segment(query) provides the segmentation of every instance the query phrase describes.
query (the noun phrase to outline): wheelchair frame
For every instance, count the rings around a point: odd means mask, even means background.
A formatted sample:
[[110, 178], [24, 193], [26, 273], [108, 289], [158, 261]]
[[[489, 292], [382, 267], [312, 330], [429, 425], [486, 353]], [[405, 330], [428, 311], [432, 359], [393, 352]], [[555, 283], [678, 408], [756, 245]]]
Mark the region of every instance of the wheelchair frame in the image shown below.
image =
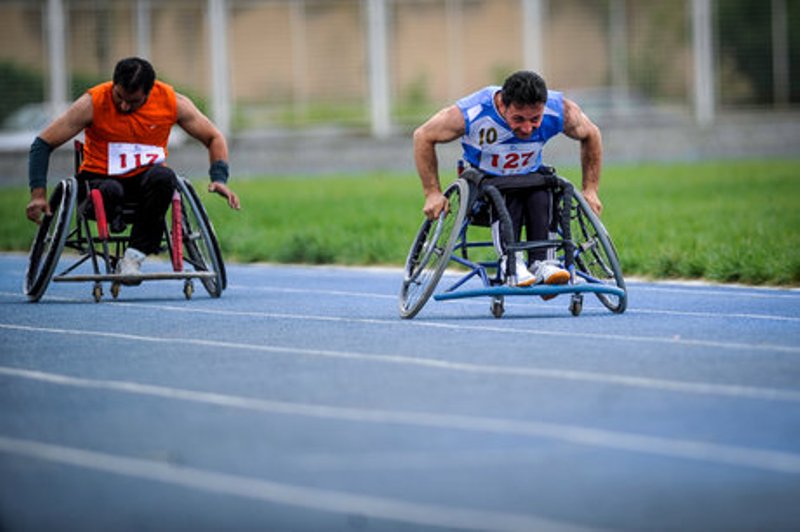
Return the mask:
[[[41, 299], [51, 282], [93, 282], [93, 298], [98, 303], [103, 295], [102, 282], [110, 282], [111, 295], [116, 300], [122, 285], [138, 285], [141, 281], [162, 280], [184, 280], [183, 292], [186, 299], [190, 299], [194, 291], [193, 279], [199, 279], [211, 297], [220, 297], [227, 284], [226, 270], [213, 226], [191, 182], [178, 175], [176, 191], [164, 222], [164, 234], [161, 251], [167, 249], [174, 270], [127, 276], [115, 273], [117, 265], [128, 245], [128, 234], [110, 234], [101, 195], [98, 190], [87, 190], [86, 198], [78, 205], [78, 180], [73, 176], [58, 181], [49, 198], [51, 214], [44, 217], [33, 239], [24, 280], [24, 292], [33, 303]], [[78, 255], [59, 273], [55, 273], [65, 248], [75, 251]], [[122, 214], [130, 223], [136, 205], [125, 203]], [[87, 261], [91, 264], [92, 274], [72, 273]], [[76, 165], [79, 165], [82, 145], [76, 141]], [[187, 271], [183, 266], [188, 263], [194, 271]]]
[[[526, 186], [549, 189], [554, 195], [554, 218], [551, 223], [551, 240], [515, 242], [510, 216], [501, 193], [494, 182], [503, 183], [501, 178], [488, 178], [474, 169], [465, 170], [444, 192], [450, 203], [450, 209], [434, 220], [424, 220], [412, 244], [406, 261], [399, 303], [400, 317], [412, 319], [423, 307], [431, 296], [438, 301], [484, 296], [491, 297], [490, 309], [493, 316], [500, 318], [504, 313], [504, 296], [541, 296], [548, 299], [561, 294], [571, 294], [569, 310], [576, 317], [583, 311], [583, 294], [594, 293], [605, 307], [615, 313], [623, 313], [627, 305], [627, 291], [615, 248], [607, 231], [578, 190], [568, 181], [546, 168], [544, 173], [518, 177], [528, 180]], [[563, 266], [570, 272], [570, 281], [564, 285], [535, 285], [528, 287], [508, 286], [504, 280], [515, 278], [515, 260], [506, 260], [506, 272], [501, 271], [501, 259], [490, 261], [471, 260], [469, 253], [475, 248], [495, 246], [492, 242], [467, 240], [469, 227], [488, 203], [500, 221], [500, 238], [505, 257], [513, 257], [515, 252], [543, 248], [554, 250]], [[445, 270], [454, 265], [468, 270], [438, 293], [434, 293]], [[481, 281], [481, 288], [460, 289], [475, 277]]]

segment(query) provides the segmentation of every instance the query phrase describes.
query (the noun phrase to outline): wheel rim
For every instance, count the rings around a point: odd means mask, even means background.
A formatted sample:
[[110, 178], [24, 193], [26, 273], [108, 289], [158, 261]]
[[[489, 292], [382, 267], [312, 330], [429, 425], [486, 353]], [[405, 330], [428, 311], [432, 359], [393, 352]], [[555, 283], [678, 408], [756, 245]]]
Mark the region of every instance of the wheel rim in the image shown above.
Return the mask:
[[201, 209], [201, 205], [193, 190], [187, 183], [181, 182], [180, 185], [182, 194], [182, 232], [184, 251], [184, 261], [192, 266], [195, 271], [211, 272], [216, 274], [211, 278], [202, 277], [201, 282], [212, 297], [220, 297], [225, 284], [218, 248], [211, 232], [211, 228]]
[[75, 178], [68, 178], [60, 181], [54, 189], [49, 201], [51, 215], [45, 215], [38, 228], [31, 247], [25, 276], [24, 291], [31, 301], [38, 301], [44, 293], [50, 281], [64, 247], [74, 207], [77, 190]]
[[401, 316], [405, 318], [413, 317], [424, 305], [432, 293], [438, 281], [447, 265], [458, 235], [458, 230], [463, 222], [466, 209], [464, 202], [468, 185], [459, 179], [444, 192], [450, 203], [449, 210], [440, 214], [439, 218], [433, 221], [424, 220], [409, 253], [404, 272], [404, 280], [401, 292], [400, 305]]
[[[572, 216], [572, 237], [576, 245], [576, 251], [575, 262], [578, 272], [585, 280], [619, 287], [625, 290], [625, 285], [615, 249], [610, 237], [601, 222], [590, 211], [584, 199], [576, 193], [576, 198], [578, 202]], [[622, 296], [600, 293], [596, 294], [602, 304], [615, 313], [620, 313], [625, 310], [627, 301], [627, 292]]]

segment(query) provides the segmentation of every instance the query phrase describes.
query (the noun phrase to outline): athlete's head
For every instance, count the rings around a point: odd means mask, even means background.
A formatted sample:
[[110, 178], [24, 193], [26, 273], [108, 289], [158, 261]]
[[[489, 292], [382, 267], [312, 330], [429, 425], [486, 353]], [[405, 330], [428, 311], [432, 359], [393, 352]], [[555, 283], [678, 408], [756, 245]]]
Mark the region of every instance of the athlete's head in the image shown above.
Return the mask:
[[500, 92], [500, 99], [498, 110], [518, 138], [528, 138], [541, 124], [548, 95], [548, 91], [544, 79], [536, 73], [529, 71], [518, 71], [507, 78], [504, 83]]
[[156, 74], [151, 64], [146, 60], [136, 57], [131, 57], [119, 61], [115, 68], [113, 79], [112, 97], [118, 110], [124, 113], [132, 113], [146, 102], [150, 92], [154, 86]]
[[534, 105], [538, 103], [546, 103], [547, 99], [548, 91], [546, 84], [543, 78], [537, 74], [531, 71], [517, 71], [506, 79], [502, 87], [502, 100], [504, 105], [508, 106], [513, 103], [518, 106]]

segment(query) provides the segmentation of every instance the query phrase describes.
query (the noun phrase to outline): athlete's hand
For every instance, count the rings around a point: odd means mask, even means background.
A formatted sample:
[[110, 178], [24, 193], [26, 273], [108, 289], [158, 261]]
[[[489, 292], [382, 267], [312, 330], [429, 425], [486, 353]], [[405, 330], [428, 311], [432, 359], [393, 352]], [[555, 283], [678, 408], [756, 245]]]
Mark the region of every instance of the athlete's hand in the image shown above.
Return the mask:
[[432, 192], [426, 196], [423, 211], [427, 219], [432, 220], [436, 219], [443, 210], [448, 211], [449, 209], [449, 202], [445, 196], [440, 192]]
[[600, 200], [596, 189], [583, 189], [582, 194], [592, 210], [598, 217], [601, 215], [603, 208], [602, 202]]
[[37, 224], [41, 224], [43, 214], [50, 215], [51, 213], [50, 207], [46, 197], [46, 188], [36, 188], [31, 191], [31, 199], [26, 208], [26, 217]]
[[237, 194], [227, 187], [227, 185], [219, 181], [209, 183], [208, 190], [210, 192], [216, 193], [226, 198], [228, 204], [230, 208], [238, 210], [240, 209], [240, 202]]

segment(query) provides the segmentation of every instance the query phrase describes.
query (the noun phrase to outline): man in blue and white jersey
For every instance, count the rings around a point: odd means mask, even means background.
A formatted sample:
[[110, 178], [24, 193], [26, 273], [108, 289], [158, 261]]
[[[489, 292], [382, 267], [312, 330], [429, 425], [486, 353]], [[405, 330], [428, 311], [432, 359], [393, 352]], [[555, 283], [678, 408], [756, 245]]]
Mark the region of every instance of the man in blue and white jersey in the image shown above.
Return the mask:
[[[602, 142], [600, 130], [582, 111], [578, 105], [558, 92], [548, 90], [542, 77], [531, 71], [519, 71], [507, 78], [502, 86], [490, 86], [476, 92], [439, 111], [415, 131], [413, 136], [415, 161], [425, 196], [423, 211], [427, 218], [433, 219], [449, 206], [439, 182], [436, 144], [450, 142], [460, 137], [466, 164], [490, 176], [522, 175], [536, 172], [542, 165], [542, 149], [549, 139], [560, 133], [580, 142], [580, 153], [582, 172], [582, 193], [594, 212], [599, 215], [603, 208], [597, 193], [602, 162]], [[513, 223], [515, 238], [520, 239], [522, 226], [526, 227], [528, 240], [547, 240], [552, 200], [551, 192], [544, 190], [523, 189], [503, 193]], [[547, 260], [546, 250], [533, 251], [532, 273], [521, 252], [516, 254], [516, 286], [527, 286], [538, 283], [563, 284], [569, 281], [569, 273], [552, 260]]]

